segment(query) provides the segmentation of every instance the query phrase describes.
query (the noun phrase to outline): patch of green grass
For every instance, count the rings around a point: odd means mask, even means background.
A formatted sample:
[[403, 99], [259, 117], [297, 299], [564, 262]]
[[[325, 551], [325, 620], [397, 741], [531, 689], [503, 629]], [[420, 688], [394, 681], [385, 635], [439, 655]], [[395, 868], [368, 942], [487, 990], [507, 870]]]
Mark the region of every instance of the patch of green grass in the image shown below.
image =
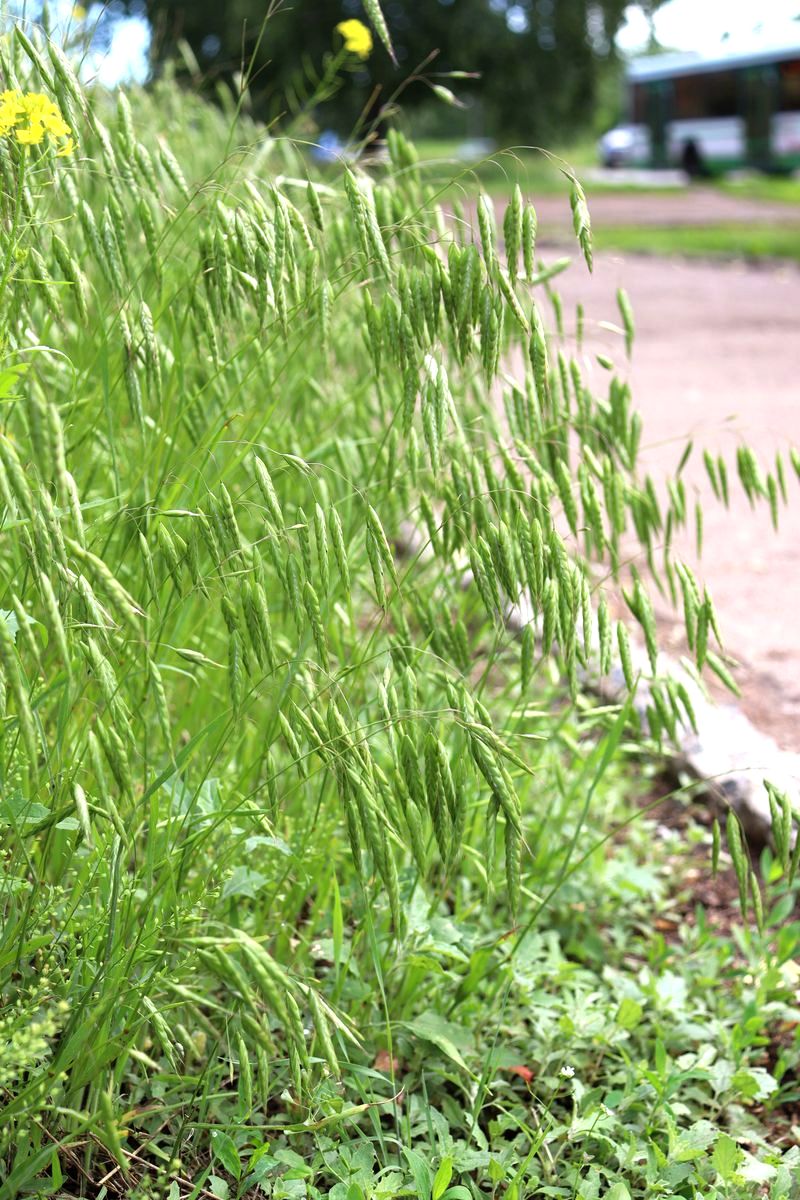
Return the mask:
[[558, 155], [550, 155], [532, 148], [501, 149], [492, 151], [481, 157], [463, 156], [460, 143], [425, 141], [418, 146], [422, 167], [426, 178], [444, 183], [448, 191], [475, 194], [481, 189], [498, 198], [509, 196], [517, 183], [525, 194], [531, 193], [550, 194], [564, 191], [565, 183], [562, 168], [571, 167], [577, 170], [579, 163], [591, 161], [587, 147], [580, 146]]
[[759, 175], [749, 175], [743, 178], [723, 178], [715, 184], [722, 190], [732, 195], [759, 201], [782, 203], [794, 206], [800, 204], [800, 177], [771, 176], [761, 174]]
[[730, 259], [767, 259], [800, 261], [800, 226], [720, 224], [709, 226], [689, 226], [677, 225], [666, 227], [637, 226], [633, 227], [605, 225], [596, 229], [596, 242], [599, 250], [615, 250], [658, 255], [678, 255]]
[[[598, 166], [595, 142], [587, 140], [571, 144], [554, 151], [544, 151], [527, 147], [494, 150], [483, 157], [463, 157], [462, 144], [454, 141], [428, 141], [421, 142], [418, 148], [426, 178], [444, 183], [448, 193], [458, 190], [463, 194], [474, 195], [481, 189], [499, 200], [508, 199], [517, 183], [525, 195], [563, 194], [566, 186], [564, 171], [571, 171], [581, 179], [588, 170]], [[592, 181], [591, 190], [620, 194], [643, 191], [641, 186], [615, 180], [613, 176]], [[646, 191], [675, 190], [654, 186]]]

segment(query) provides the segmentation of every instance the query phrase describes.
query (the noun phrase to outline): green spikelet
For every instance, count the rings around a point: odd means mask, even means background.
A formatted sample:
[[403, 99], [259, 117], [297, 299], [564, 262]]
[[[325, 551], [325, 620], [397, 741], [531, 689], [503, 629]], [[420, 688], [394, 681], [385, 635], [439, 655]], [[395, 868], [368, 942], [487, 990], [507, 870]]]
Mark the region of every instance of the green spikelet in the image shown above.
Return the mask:
[[521, 887], [521, 859], [522, 839], [518, 826], [507, 818], [504, 832], [506, 884], [508, 901], [512, 919], [515, 919], [518, 910]]
[[276, 668], [277, 662], [266, 592], [260, 581], [255, 581], [251, 586], [250, 592], [255, 622], [258, 630], [258, 639], [263, 651], [267, 665], [273, 672]]
[[341, 519], [336, 508], [332, 507], [329, 511], [329, 525], [334, 552], [341, 583], [348, 601], [351, 593], [351, 585], [349, 563], [345, 544]]
[[511, 200], [506, 207], [503, 224], [503, 229], [507, 267], [510, 279], [514, 281], [518, 273], [519, 256], [523, 245], [523, 213], [524, 207], [522, 195], [519, 186], [515, 185]]
[[317, 1046], [331, 1073], [338, 1077], [341, 1072], [340, 1066], [334, 1045], [331, 1037], [329, 1023], [324, 1011], [321, 1000], [314, 987], [308, 987], [307, 996], [314, 1026]]
[[70, 672], [71, 658], [68, 646], [66, 630], [63, 623], [59, 606], [52, 584], [48, 576], [42, 572], [39, 577], [39, 586], [49, 626], [59, 651], [62, 662], [67, 671]]
[[617, 622], [617, 636], [618, 650], [626, 686], [631, 693], [634, 689], [635, 685], [635, 678], [633, 670], [629, 638], [627, 630], [622, 622]]
[[708, 450], [704, 450], [703, 457], [706, 472], [715, 498], [720, 499], [721, 494], [716, 461]]
[[637, 574], [635, 578], [633, 600], [631, 610], [639, 622], [645, 637], [645, 642], [652, 672], [656, 671], [658, 653], [656, 621], [651, 601]]
[[106, 760], [121, 794], [129, 798], [133, 795], [133, 782], [128, 755], [123, 742], [116, 730], [106, 723], [98, 720], [96, 724], [97, 734]]
[[730, 809], [727, 815], [726, 824], [727, 842], [737, 880], [742, 917], [746, 916], [750, 868], [744, 844], [742, 829], [737, 815]]
[[283, 529], [285, 525], [284, 519], [279, 500], [275, 490], [271, 475], [265, 463], [257, 456], [253, 456], [257, 482], [268, 511], [273, 522], [279, 529]]
[[682, 564], [678, 564], [676, 572], [680, 583], [683, 600], [684, 616], [684, 625], [690, 650], [695, 650], [700, 601], [699, 591], [691, 571]]
[[625, 333], [625, 345], [627, 357], [631, 358], [635, 330], [633, 312], [629, 297], [623, 288], [618, 288], [616, 296], [619, 310], [622, 320]]
[[555, 578], [549, 577], [545, 581], [542, 598], [543, 623], [542, 638], [542, 651], [545, 656], [552, 653], [553, 642], [558, 630], [559, 620], [558, 608], [559, 590]]
[[599, 663], [601, 675], [606, 675], [610, 672], [612, 664], [612, 623], [605, 595], [603, 594], [600, 599], [597, 612], [599, 651]]
[[157, 717], [163, 740], [170, 753], [172, 752], [172, 734], [168, 703], [161, 673], [157, 665], [152, 659], [148, 659], [148, 669], [154, 698]]
[[522, 227], [522, 238], [523, 262], [526, 281], [530, 284], [535, 274], [535, 255], [537, 228], [537, 216], [534, 206], [529, 204], [524, 208]]
[[593, 260], [591, 222], [588, 207], [583, 189], [577, 179], [573, 176], [568, 176], [571, 185], [570, 200], [573, 216], [573, 224], [575, 235], [578, 240], [586, 265], [591, 273], [593, 267]]
[[555, 474], [555, 480], [563, 510], [573, 535], [577, 535], [578, 521], [578, 510], [572, 490], [570, 475], [564, 462], [559, 459], [556, 465]]
[[441, 859], [446, 863], [452, 859], [452, 849], [450, 845], [450, 817], [439, 767], [438, 740], [433, 733], [429, 731], [425, 743], [425, 787], [434, 834]]
[[529, 344], [529, 358], [531, 363], [538, 402], [543, 406], [548, 402], [548, 386], [547, 381], [549, 368], [547, 346], [543, 324], [538, 309], [534, 306], [532, 313], [532, 332]]
[[368, 547], [372, 543], [382, 566], [386, 571], [390, 578], [394, 587], [397, 588], [398, 582], [393, 554], [387, 540], [380, 518], [372, 506], [368, 505], [366, 509], [366, 519], [368, 538]]
[[762, 896], [760, 884], [752, 869], [749, 873], [749, 885], [756, 925], [761, 934], [764, 930], [764, 917]]
[[729, 506], [729, 493], [727, 468], [724, 460], [720, 454], [717, 460], [717, 472], [719, 483], [720, 493], [726, 508]]
[[772, 834], [776, 855], [784, 872], [788, 872], [790, 864], [792, 848], [792, 827], [793, 819], [791, 802], [786, 794], [779, 791], [768, 781], [764, 784], [768, 795], [770, 811]]
[[712, 859], [711, 863], [712, 869], [712, 874], [716, 877], [719, 867], [719, 861], [721, 842], [720, 828], [718, 819], [715, 816], [712, 826]]
[[327, 670], [329, 662], [327, 640], [318, 597], [314, 587], [307, 578], [303, 585], [303, 601], [307, 613], [322, 666]]
[[389, 54], [392, 61], [396, 63], [395, 55], [386, 21], [380, 5], [379, 0], [363, 0], [365, 10], [381, 41]]
[[494, 207], [490, 197], [482, 192], [478, 198], [477, 208], [479, 229], [484, 260], [490, 276], [494, 274], [498, 266], [496, 251], [496, 221]]
[[698, 607], [695, 640], [695, 657], [698, 670], [702, 670], [707, 658], [708, 653], [709, 609], [709, 604], [705, 601]]
[[772, 524], [774, 529], [777, 531], [779, 522], [778, 499], [778, 484], [774, 475], [769, 473], [766, 480], [768, 499]]
[[182, 584], [181, 577], [181, 560], [175, 540], [166, 525], [162, 522], [157, 526], [156, 537], [160, 553], [163, 558], [177, 591], [181, 591]]
[[164, 138], [159, 139], [158, 155], [159, 161], [166, 175], [174, 184], [185, 201], [190, 201], [191, 193], [182, 170], [172, 151]]

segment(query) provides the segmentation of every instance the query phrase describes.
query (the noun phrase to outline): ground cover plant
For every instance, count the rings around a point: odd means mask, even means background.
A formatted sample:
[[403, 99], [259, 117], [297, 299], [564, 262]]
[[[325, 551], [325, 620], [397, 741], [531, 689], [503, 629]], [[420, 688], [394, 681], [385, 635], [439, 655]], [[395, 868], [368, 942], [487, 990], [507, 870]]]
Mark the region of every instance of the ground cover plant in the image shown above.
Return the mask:
[[[755, 877], [734, 819], [728, 823], [737, 893], [754, 918], [718, 934], [687, 900], [683, 852], [720, 835], [692, 825], [654, 849], [654, 822], [639, 807], [638, 753], [692, 718], [686, 692], [666, 679], [654, 687], [645, 733], [632, 702], [598, 708], [580, 695], [583, 673], [619, 671], [634, 694], [627, 626], [612, 619], [604, 590], [633, 551], [682, 607], [696, 665], [727, 674], [710, 596], [670, 552], [671, 531], [697, 519], [678, 472], [664, 499], [636, 467], [642, 426], [624, 377], [635, 328], [628, 297], [619, 295], [620, 369], [582, 353], [583, 312], [564, 313], [553, 268], [538, 259], [536, 212], [517, 190], [501, 213], [485, 195], [458, 220], [420, 174], [414, 147], [392, 127], [386, 161], [351, 161], [316, 177], [303, 150], [307, 130], [265, 131], [232, 99], [213, 108], [165, 80], [126, 96], [85, 91], [57, 45], [17, 28], [0, 43], [3, 266], [0, 599], [0, 845], [0, 1195], [90, 1196], [473, 1197], [796, 1196], [797, 1033], [792, 818], [786, 798], [773, 796], [778, 835]], [[706, 461], [721, 504], [735, 485], [778, 517], [792, 464], [760, 465], [744, 446], [734, 462]], [[656, 664], [656, 631], [645, 584], [636, 570], [626, 573], [628, 605]], [[590, 217], [579, 181], [564, 176], [581, 257], [592, 266]], [[504, 620], [512, 601], [529, 616], [519, 637]], [[666, 912], [669, 937], [652, 926], [654, 905]]]

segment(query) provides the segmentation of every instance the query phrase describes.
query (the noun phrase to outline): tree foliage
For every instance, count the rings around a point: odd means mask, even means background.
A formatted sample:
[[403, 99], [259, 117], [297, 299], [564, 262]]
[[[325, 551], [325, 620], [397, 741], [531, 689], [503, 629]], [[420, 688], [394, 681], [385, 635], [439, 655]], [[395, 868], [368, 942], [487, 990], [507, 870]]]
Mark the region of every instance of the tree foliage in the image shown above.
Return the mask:
[[[615, 62], [613, 39], [623, 19], [625, 0], [447, 0], [392, 0], [384, 6], [396, 51], [396, 66], [380, 46], [340, 93], [334, 110], [340, 126], [347, 130], [378, 88], [383, 103], [402, 85], [404, 104], [416, 105], [431, 98], [430, 83], [417, 77], [407, 84], [409, 74], [425, 63], [423, 74], [435, 82], [435, 72], [479, 71], [481, 78], [460, 88], [465, 98], [479, 99], [483, 109], [483, 131], [527, 141], [562, 135], [591, 121], [602, 76]], [[221, 6], [217, 0], [148, 0], [147, 8], [154, 26], [156, 55], [162, 60], [173, 56], [181, 40], [190, 47], [209, 86], [248, 70], [251, 98], [258, 115], [276, 116], [288, 102], [300, 105], [313, 93], [313, 78], [335, 41], [334, 26], [345, 17], [366, 17], [359, 0], [273, 0], [266, 13], [260, 0], [232, 0]], [[297, 62], [305, 63], [305, 75], [298, 76]]]

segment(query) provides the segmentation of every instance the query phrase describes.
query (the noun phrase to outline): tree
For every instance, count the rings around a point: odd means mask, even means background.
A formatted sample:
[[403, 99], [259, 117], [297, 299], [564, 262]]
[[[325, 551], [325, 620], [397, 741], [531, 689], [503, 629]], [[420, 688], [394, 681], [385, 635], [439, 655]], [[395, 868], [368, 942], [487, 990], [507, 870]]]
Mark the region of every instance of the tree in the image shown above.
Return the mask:
[[[481, 73], [480, 81], [462, 85], [462, 91], [482, 100], [487, 133], [524, 142], [557, 137], [591, 123], [600, 79], [615, 59], [613, 38], [623, 19], [625, 0], [384, 0], [384, 10], [396, 50], [396, 66], [380, 45], [352, 77], [352, 86], [341, 89], [333, 109], [338, 125], [348, 129], [377, 87], [382, 104], [425, 62], [427, 75], [455, 70]], [[263, 0], [160, 0], [147, 0], [157, 61], [173, 57], [181, 39], [192, 49], [203, 81], [209, 86], [247, 71], [251, 102], [260, 116], [272, 117], [312, 96], [314, 75], [336, 42], [335, 25], [344, 18], [365, 16], [360, 0], [272, 0], [265, 16]], [[414, 105], [431, 98], [429, 84], [413, 77], [403, 91], [403, 104]], [[304, 74], [298, 75], [297, 60], [304, 62]]]

